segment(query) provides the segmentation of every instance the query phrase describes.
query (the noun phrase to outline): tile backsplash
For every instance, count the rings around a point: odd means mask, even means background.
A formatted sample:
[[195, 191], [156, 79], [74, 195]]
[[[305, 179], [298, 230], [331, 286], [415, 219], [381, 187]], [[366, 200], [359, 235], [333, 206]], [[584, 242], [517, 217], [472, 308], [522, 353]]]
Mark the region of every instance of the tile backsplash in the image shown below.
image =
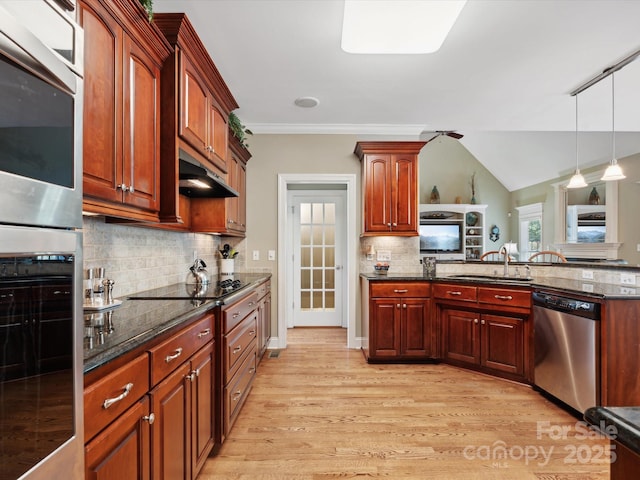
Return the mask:
[[[83, 224], [83, 246], [84, 268], [105, 267], [106, 278], [114, 280], [114, 298], [142, 291], [185, 281], [189, 267], [193, 264], [194, 252], [206, 263], [209, 275], [216, 276], [219, 266], [219, 253], [220, 245], [227, 242], [234, 246], [240, 239], [227, 239], [214, 235], [179, 232], [106, 223], [104, 217], [85, 216]], [[242, 256], [236, 259], [236, 269], [241, 269], [244, 261]]]

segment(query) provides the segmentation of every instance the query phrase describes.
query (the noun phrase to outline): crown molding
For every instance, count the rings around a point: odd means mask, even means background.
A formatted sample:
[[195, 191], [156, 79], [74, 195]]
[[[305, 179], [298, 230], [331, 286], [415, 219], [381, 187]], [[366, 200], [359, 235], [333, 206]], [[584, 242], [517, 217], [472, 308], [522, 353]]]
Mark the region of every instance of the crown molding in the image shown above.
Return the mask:
[[365, 135], [404, 135], [418, 138], [421, 132], [425, 129], [424, 125], [371, 124], [282, 124], [248, 123], [247, 126], [254, 134], [342, 134]]

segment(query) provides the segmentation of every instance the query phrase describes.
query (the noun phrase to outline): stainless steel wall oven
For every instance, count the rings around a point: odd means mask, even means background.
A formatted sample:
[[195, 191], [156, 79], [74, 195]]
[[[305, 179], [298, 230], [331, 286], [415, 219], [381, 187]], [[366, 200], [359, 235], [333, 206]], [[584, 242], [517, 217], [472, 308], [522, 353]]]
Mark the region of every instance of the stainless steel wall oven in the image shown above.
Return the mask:
[[82, 88], [82, 31], [75, 22], [74, 2], [67, 0], [0, 0], [0, 479], [83, 478], [82, 337]]

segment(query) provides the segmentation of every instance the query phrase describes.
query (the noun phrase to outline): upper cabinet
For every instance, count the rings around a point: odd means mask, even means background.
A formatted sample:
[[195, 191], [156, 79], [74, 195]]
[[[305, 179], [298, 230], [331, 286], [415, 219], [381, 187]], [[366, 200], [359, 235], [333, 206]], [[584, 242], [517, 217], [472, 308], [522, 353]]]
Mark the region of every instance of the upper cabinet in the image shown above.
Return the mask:
[[252, 154], [229, 132], [229, 146], [227, 159], [228, 169], [227, 181], [228, 185], [239, 193], [239, 197], [217, 198], [195, 198], [191, 200], [191, 231], [217, 233], [230, 236], [244, 237], [246, 233], [246, 165]]
[[187, 210], [180, 203], [189, 202], [187, 198], [179, 195], [179, 158], [198, 162], [225, 180], [228, 173], [228, 116], [238, 105], [187, 17], [184, 13], [155, 13], [153, 20], [174, 49], [162, 68], [162, 146], [161, 161], [162, 165], [161, 210], [160, 217], [162, 222], [189, 225], [189, 220], [182, 217]]
[[364, 223], [363, 235], [383, 235], [418, 236], [418, 154], [426, 142], [357, 142], [354, 152], [362, 162], [363, 180], [362, 189], [363, 193]]
[[80, 0], [79, 5], [79, 21], [84, 30], [85, 44], [84, 67], [83, 190], [85, 211], [136, 220], [157, 222], [159, 218], [160, 197], [160, 72], [164, 61], [171, 52], [171, 47], [156, 27], [148, 22], [146, 13], [137, 0]]

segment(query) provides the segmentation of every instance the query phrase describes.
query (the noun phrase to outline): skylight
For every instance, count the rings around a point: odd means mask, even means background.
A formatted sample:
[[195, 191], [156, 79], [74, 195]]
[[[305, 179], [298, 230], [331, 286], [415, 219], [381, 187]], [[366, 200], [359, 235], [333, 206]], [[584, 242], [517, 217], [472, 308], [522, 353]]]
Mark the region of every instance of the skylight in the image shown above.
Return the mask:
[[348, 53], [365, 54], [423, 54], [436, 52], [441, 46], [465, 4], [465, 0], [345, 0], [341, 49]]

